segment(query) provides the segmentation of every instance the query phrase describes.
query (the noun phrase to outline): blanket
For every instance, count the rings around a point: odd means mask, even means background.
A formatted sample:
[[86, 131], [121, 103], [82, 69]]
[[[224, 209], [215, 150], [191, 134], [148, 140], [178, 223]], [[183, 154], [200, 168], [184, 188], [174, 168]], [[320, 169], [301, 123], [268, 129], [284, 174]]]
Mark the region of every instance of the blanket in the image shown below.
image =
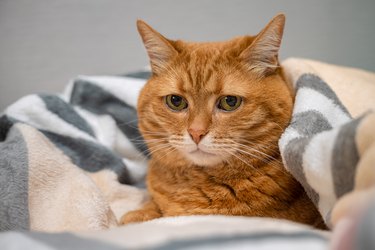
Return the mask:
[[[148, 198], [144, 183], [149, 154], [137, 127], [136, 104], [139, 92], [151, 73], [146, 70], [123, 76], [81, 76], [69, 83], [63, 94], [39, 94], [26, 96], [7, 108], [0, 117], [0, 230], [0, 241], [11, 247], [15, 239], [26, 239], [17, 243], [26, 246], [31, 242], [37, 246], [48, 245], [53, 249], [63, 249], [58, 243], [62, 239], [71, 239], [73, 248], [82, 244], [100, 246], [91, 238], [100, 238], [101, 242], [109, 242], [115, 247], [155, 248], [159, 246], [195, 248], [202, 245], [215, 247], [215, 238], [233, 245], [258, 247], [263, 244], [271, 248], [287, 240], [286, 249], [300, 249], [300, 239], [308, 239], [314, 242], [315, 249], [325, 249], [330, 243], [333, 248], [346, 244], [354, 248], [374, 246], [374, 241], [369, 233], [375, 226], [374, 218], [375, 184], [375, 114], [370, 110], [375, 110], [375, 74], [355, 69], [347, 68], [304, 59], [291, 58], [282, 63], [286, 80], [295, 93], [295, 102], [292, 121], [280, 139], [279, 145], [285, 167], [302, 185], [322, 215], [328, 226], [334, 229], [332, 235], [290, 222], [260, 218], [242, 218], [214, 216], [208, 218], [197, 216], [174, 218], [164, 218], [136, 225], [117, 227], [117, 221], [125, 212], [137, 208]], [[136, 235], [156, 235], [146, 242]], [[66, 231], [74, 232], [74, 234], [49, 234]], [[256, 230], [250, 230], [245, 225], [253, 225]], [[40, 231], [36, 232], [16, 232], [20, 230]], [[170, 234], [177, 229], [182, 234]], [[119, 235], [126, 235], [123, 240], [119, 240]]]
[[73, 231], [89, 229], [98, 230], [116, 226], [118, 218], [127, 210], [135, 209], [145, 198], [145, 192], [141, 188], [147, 165], [147, 151], [137, 128], [136, 102], [138, 94], [144, 83], [144, 79], [125, 77], [86, 77], [82, 76], [70, 83], [62, 95], [47, 94], [27, 95], [7, 108], [0, 119], [1, 135], [0, 149], [1, 153], [0, 198], [0, 230], [21, 229], [47, 231]]

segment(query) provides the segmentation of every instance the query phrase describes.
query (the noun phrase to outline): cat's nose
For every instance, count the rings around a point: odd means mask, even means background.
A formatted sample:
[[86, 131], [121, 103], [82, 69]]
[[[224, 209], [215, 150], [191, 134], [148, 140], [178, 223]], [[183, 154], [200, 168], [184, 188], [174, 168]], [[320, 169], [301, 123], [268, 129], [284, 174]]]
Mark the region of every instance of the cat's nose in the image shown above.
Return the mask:
[[190, 128], [189, 127], [188, 132], [193, 141], [197, 144], [199, 144], [199, 143], [207, 133], [207, 131], [206, 130], [202, 130], [198, 129], [198, 130]]

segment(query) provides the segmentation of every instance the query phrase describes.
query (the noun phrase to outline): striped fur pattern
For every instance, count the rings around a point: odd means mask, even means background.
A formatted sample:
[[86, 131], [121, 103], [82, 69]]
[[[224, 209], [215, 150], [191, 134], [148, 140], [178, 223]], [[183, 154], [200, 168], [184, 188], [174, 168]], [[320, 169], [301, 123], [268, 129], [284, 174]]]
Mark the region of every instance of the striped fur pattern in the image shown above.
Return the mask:
[[[138, 103], [139, 125], [151, 153], [147, 179], [147, 186], [152, 199], [141, 209], [124, 215], [121, 223], [139, 222], [163, 216], [220, 214], [242, 216], [259, 216], [288, 219], [324, 228], [320, 215], [300, 185], [283, 167], [277, 143], [283, 131], [290, 121], [293, 98], [283, 77], [277, 58], [285, 20], [284, 15], [278, 15], [256, 36], [247, 36], [235, 38], [226, 42], [200, 43], [168, 40], [143, 22], [138, 20], [138, 28], [150, 58], [153, 74], [141, 92]], [[225, 96], [235, 96], [243, 102], [232, 112], [224, 111], [218, 107], [218, 101]], [[166, 99], [170, 95], [179, 95], [189, 104], [186, 108], [178, 112], [167, 106]]]

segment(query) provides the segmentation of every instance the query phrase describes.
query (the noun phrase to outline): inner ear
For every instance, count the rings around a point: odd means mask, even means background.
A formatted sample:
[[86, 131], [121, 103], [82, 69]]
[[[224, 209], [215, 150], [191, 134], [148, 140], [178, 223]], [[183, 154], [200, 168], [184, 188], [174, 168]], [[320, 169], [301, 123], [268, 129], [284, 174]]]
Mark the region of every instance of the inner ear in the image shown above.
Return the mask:
[[152, 71], [156, 75], [161, 73], [166, 67], [169, 61], [178, 54], [178, 53], [173, 46], [170, 41], [152, 28], [147, 24], [141, 20], [137, 20], [137, 27], [146, 49], [150, 60]]
[[278, 54], [282, 38], [285, 22], [285, 14], [279, 14], [272, 19], [262, 31], [258, 34], [250, 45], [240, 54], [240, 58], [245, 64], [250, 71], [255, 73], [259, 76], [264, 76], [268, 74], [273, 73], [279, 66], [278, 58]]

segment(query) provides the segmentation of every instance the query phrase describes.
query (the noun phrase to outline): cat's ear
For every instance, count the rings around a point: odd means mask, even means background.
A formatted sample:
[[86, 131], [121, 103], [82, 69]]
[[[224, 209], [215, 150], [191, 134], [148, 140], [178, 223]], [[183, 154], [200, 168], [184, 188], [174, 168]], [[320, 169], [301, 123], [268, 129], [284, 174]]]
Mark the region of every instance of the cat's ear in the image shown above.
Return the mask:
[[175, 56], [177, 52], [169, 41], [163, 36], [152, 28], [142, 20], [138, 20], [137, 25], [138, 31], [142, 39], [150, 59], [152, 71], [156, 75], [160, 73], [166, 66], [169, 60]]
[[284, 28], [285, 22], [285, 14], [279, 14], [274, 17], [260, 33], [256, 36], [254, 40], [249, 47], [244, 50], [240, 55], [241, 60], [243, 60], [250, 70], [255, 73], [259, 76], [265, 76], [274, 72], [279, 66], [278, 58], [278, 54], [280, 46]]

